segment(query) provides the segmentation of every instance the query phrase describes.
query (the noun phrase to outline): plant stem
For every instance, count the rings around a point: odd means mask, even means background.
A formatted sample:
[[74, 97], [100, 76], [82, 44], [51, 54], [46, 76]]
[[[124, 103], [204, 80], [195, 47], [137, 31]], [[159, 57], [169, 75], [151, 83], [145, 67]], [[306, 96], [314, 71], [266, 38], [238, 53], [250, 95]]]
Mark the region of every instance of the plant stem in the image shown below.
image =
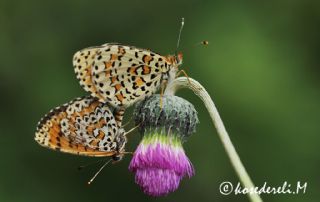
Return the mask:
[[[178, 77], [168, 84], [165, 91], [164, 95], [174, 95], [176, 91], [180, 88], [186, 87], [192, 90], [204, 103], [210, 115], [214, 125], [225, 149], [228, 156], [242, 184], [245, 188], [252, 189], [255, 187], [246, 170], [240, 159], [240, 158], [236, 151], [226, 130], [222, 120], [219, 114], [215, 105], [210, 96], [205, 89], [200, 83], [195, 80], [191, 78], [182, 77]], [[249, 193], [248, 196], [250, 200], [254, 202], [258, 202], [263, 201], [257, 193]]]

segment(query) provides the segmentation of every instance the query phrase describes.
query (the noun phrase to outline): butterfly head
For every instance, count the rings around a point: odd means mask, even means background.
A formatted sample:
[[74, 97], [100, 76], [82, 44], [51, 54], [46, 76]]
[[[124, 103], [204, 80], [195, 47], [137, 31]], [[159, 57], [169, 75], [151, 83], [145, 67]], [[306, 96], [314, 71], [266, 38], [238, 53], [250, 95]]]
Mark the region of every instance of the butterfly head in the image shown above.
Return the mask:
[[116, 136], [117, 147], [116, 148], [116, 154], [112, 156], [113, 161], [116, 162], [122, 160], [122, 159], [124, 155], [125, 150], [125, 146], [127, 142], [126, 134], [124, 129], [122, 128], [121, 127], [118, 131], [117, 135]]
[[183, 56], [182, 52], [180, 52], [176, 54], [175, 57], [175, 62], [177, 66], [180, 66], [181, 65], [183, 60]]
[[122, 154], [118, 154], [113, 156], [112, 157], [113, 162], [118, 162], [122, 160], [124, 155]]
[[166, 57], [168, 62], [174, 67], [176, 68], [174, 69], [178, 69], [178, 68], [182, 63], [183, 60], [183, 56], [182, 52], [178, 52], [180, 53], [176, 53], [175, 55], [170, 55]]
[[182, 53], [177, 53], [179, 54], [171, 55], [167, 56], [166, 59], [169, 64], [168, 67], [163, 69], [163, 74], [164, 72], [166, 76], [167, 74], [167, 78], [168, 82], [169, 82], [175, 78], [176, 78], [177, 72], [179, 71], [179, 67], [182, 63]]

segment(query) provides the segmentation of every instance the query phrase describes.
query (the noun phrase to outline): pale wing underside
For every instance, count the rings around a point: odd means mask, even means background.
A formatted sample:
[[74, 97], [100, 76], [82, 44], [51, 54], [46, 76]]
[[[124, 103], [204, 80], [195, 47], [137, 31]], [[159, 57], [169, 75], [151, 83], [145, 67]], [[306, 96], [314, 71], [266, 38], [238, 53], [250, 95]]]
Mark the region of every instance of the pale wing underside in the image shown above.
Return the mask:
[[125, 141], [119, 143], [119, 136], [120, 132], [117, 126], [113, 115], [108, 106], [99, 102], [98, 100], [89, 96], [89, 97], [78, 98], [66, 104], [52, 110], [39, 122], [35, 137], [35, 140], [41, 145], [56, 150], [68, 153], [89, 156], [110, 156], [114, 155], [119, 147], [122, 147]]
[[107, 102], [116, 107], [122, 106], [126, 107], [154, 93], [160, 85], [162, 74], [162, 69], [167, 68], [170, 64], [165, 57], [150, 51], [129, 46], [125, 46], [117, 44], [104, 44], [103, 46], [88, 48], [75, 53], [73, 63], [77, 77], [80, 81], [81, 86], [92, 95], [98, 98], [102, 102]]

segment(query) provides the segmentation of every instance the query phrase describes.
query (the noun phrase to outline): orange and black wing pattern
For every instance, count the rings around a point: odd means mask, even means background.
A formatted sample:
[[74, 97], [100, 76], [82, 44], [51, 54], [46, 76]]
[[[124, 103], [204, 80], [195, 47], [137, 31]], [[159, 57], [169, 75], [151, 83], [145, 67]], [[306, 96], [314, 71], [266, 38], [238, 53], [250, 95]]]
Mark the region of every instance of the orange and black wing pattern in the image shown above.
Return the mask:
[[42, 118], [38, 124], [37, 130], [35, 136], [35, 140], [42, 146], [59, 151], [78, 155], [102, 157], [105, 156], [112, 156], [123, 150], [126, 142], [125, 134], [124, 130], [118, 127], [113, 114], [108, 105], [100, 102], [95, 98], [89, 96], [85, 97], [77, 98], [66, 104], [55, 108]]
[[163, 74], [167, 74], [173, 68], [173, 63], [163, 56], [149, 50], [119, 44], [110, 43], [100, 46], [87, 48], [79, 51], [74, 54], [73, 61], [74, 69], [81, 86], [94, 97], [96, 97], [102, 102], [106, 102], [115, 107], [122, 107], [126, 108], [131, 105], [155, 93], [160, 85]]

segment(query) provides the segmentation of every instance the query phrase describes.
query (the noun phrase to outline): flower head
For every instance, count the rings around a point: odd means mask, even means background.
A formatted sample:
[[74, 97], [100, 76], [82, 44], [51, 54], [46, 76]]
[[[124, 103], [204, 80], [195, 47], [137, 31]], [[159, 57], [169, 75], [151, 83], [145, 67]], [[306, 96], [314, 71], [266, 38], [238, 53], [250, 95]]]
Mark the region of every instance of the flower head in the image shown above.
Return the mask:
[[188, 136], [195, 131], [195, 126], [198, 121], [197, 114], [192, 104], [181, 98], [174, 96], [166, 97], [162, 97], [163, 105], [162, 109], [160, 106], [160, 96], [156, 95], [141, 103], [136, 109], [135, 112], [136, 123], [142, 123], [140, 129], [143, 133], [143, 137], [134, 155], [129, 167], [129, 170], [135, 173], [135, 180], [140, 186], [146, 194], [153, 196], [162, 196], [174, 191], [178, 188], [181, 180], [185, 177], [191, 177], [195, 173], [192, 165], [185, 153], [182, 145]]

